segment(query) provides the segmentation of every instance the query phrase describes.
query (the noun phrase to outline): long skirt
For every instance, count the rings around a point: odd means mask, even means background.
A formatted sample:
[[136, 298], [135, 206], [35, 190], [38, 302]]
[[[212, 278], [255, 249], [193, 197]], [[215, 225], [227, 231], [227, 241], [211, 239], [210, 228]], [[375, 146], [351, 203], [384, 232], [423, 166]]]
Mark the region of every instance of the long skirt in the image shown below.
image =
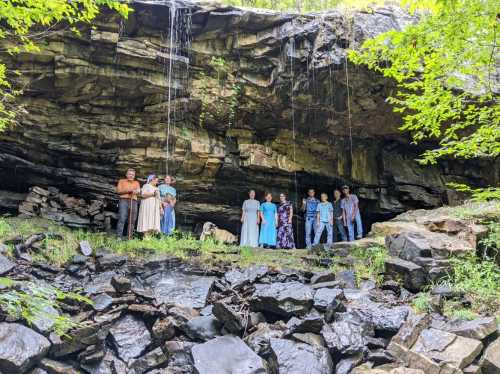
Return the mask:
[[277, 237], [277, 248], [286, 249], [294, 249], [295, 247], [293, 229], [293, 225], [287, 222], [288, 223], [280, 223], [278, 228]]
[[168, 206], [164, 208], [164, 213], [162, 217], [161, 224], [161, 232], [164, 234], [168, 235], [172, 234], [173, 231], [175, 227], [174, 215], [174, 211], [173, 207], [169, 206]]

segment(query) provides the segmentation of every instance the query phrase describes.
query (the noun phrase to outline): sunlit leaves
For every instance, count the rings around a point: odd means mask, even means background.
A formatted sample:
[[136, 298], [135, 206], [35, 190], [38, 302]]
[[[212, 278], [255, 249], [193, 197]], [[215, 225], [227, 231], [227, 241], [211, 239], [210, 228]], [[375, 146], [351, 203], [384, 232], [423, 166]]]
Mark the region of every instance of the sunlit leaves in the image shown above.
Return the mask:
[[439, 147], [425, 152], [420, 161], [426, 164], [436, 163], [438, 159], [445, 157], [475, 158], [492, 158], [500, 155], [500, 111], [497, 98], [494, 92], [495, 61], [497, 57], [497, 15], [500, 11], [500, 4], [493, 0], [408, 0], [403, 2], [419, 15], [419, 21], [400, 32], [390, 31], [364, 43], [361, 50], [350, 52], [351, 61], [358, 64], [364, 64], [397, 82], [398, 92], [389, 99], [396, 111], [404, 114], [401, 130], [410, 131], [415, 142], [431, 139], [439, 141]]
[[[63, 22], [72, 28], [79, 22], [91, 22], [97, 15], [101, 7], [106, 7], [114, 10], [126, 18], [130, 10], [126, 1], [114, 0], [1, 0], [0, 5], [0, 39], [10, 38], [11, 44], [5, 52], [13, 54], [23, 51], [38, 50], [32, 32], [34, 27], [41, 28], [45, 30]], [[12, 90], [8, 80], [8, 75], [5, 65], [0, 64], [0, 131], [13, 122], [16, 115], [16, 110], [12, 109], [10, 104], [17, 92]]]

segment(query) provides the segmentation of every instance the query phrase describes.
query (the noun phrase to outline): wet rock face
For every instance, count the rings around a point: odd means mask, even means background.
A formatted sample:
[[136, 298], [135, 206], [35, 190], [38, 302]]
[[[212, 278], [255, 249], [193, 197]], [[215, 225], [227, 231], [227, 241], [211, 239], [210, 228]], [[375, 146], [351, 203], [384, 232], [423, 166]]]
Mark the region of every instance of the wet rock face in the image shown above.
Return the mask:
[[[344, 67], [346, 48], [356, 47], [366, 38], [391, 29], [399, 29], [413, 20], [400, 10], [388, 8], [370, 13], [354, 13], [351, 29], [347, 17], [334, 10], [317, 17], [187, 4], [192, 16], [190, 52], [181, 49], [179, 57], [166, 54], [167, 40], [164, 36], [169, 24], [169, 1], [157, 6], [143, 1], [133, 4], [134, 11], [121, 27], [117, 15], [105, 12], [93, 28], [84, 28], [78, 36], [68, 32], [49, 36], [42, 51], [2, 57], [9, 66], [24, 71], [18, 85], [28, 87], [18, 102], [29, 111], [19, 118], [20, 124], [0, 137], [0, 171], [4, 177], [3, 189], [22, 192], [30, 185], [55, 186], [74, 196], [115, 200], [114, 185], [128, 167], [134, 167], [142, 178], [152, 170], [163, 172], [166, 160], [168, 88], [176, 99], [169, 104], [172, 111], [169, 144], [169, 171], [177, 176], [177, 187], [181, 197], [175, 211], [187, 225], [210, 220], [222, 228], [236, 228], [240, 205], [247, 189], [295, 192], [291, 182], [296, 172], [300, 193], [311, 186], [328, 191], [343, 181], [355, 185], [365, 214], [389, 216], [412, 207], [431, 207], [454, 199], [444, 186], [456, 177], [462, 182], [497, 184], [498, 168], [484, 176], [480, 168], [462, 165], [456, 161], [433, 168], [421, 167], [414, 161], [418, 153], [398, 130], [401, 121], [385, 100], [392, 88], [392, 83], [362, 68]], [[164, 73], [171, 59], [174, 66], [174, 77]], [[295, 123], [296, 140], [294, 148], [291, 122]], [[214, 63], [214, 59], [223, 59], [222, 67]], [[186, 56], [190, 66], [187, 80]], [[183, 20], [184, 9], [176, 19]], [[350, 74], [348, 91], [346, 71]]]
[[22, 325], [15, 323], [0, 323], [0, 371], [14, 374], [26, 372], [30, 368], [37, 364], [36, 363], [48, 353], [50, 346], [50, 342], [45, 337]]

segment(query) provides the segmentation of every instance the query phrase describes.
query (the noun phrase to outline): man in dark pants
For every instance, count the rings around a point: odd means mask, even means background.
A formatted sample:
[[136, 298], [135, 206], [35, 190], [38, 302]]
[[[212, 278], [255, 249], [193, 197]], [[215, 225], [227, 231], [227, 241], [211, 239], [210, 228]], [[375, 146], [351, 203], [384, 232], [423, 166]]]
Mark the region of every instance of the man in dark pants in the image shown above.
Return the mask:
[[[139, 182], [135, 180], [135, 173], [134, 169], [128, 169], [126, 173], [126, 179], [120, 179], [117, 185], [116, 190], [119, 196], [119, 217], [116, 230], [116, 233], [119, 238], [128, 238], [128, 231], [124, 237], [124, 233], [125, 223], [128, 223], [130, 212], [131, 214], [131, 235], [133, 234], [138, 212], [138, 204], [137, 197], [140, 193], [140, 186]], [[132, 212], [129, 211], [131, 205]], [[128, 224], [127, 226], [127, 232], [128, 230]]]
[[334, 238], [333, 242], [337, 242], [340, 236], [341, 241], [347, 241], [347, 237], [345, 229], [343, 223], [343, 214], [341, 200], [341, 192], [337, 188], [334, 192], [333, 211], [334, 221], [333, 228]]

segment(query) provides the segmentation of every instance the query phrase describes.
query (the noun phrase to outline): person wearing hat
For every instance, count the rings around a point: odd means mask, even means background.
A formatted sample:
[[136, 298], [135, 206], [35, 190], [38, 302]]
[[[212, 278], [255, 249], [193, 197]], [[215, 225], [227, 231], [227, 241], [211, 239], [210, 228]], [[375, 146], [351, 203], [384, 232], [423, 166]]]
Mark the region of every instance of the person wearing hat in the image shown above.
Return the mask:
[[344, 225], [347, 226], [348, 236], [348, 241], [354, 241], [355, 237], [354, 233], [355, 229], [354, 225], [356, 225], [356, 230], [357, 232], [356, 239], [361, 239], [363, 235], [363, 230], [360, 212], [359, 209], [359, 201], [356, 195], [350, 193], [350, 189], [349, 186], [345, 185], [341, 188], [345, 198], [342, 199], [341, 206], [343, 211], [343, 215]]
[[158, 178], [153, 173], [147, 177], [147, 183], [142, 188], [141, 195], [142, 199], [139, 210], [139, 214], [137, 227], [137, 231], [143, 233], [147, 236], [151, 234], [159, 233], [161, 228], [160, 223], [161, 221], [162, 209], [159, 192], [157, 187], [158, 183]]

